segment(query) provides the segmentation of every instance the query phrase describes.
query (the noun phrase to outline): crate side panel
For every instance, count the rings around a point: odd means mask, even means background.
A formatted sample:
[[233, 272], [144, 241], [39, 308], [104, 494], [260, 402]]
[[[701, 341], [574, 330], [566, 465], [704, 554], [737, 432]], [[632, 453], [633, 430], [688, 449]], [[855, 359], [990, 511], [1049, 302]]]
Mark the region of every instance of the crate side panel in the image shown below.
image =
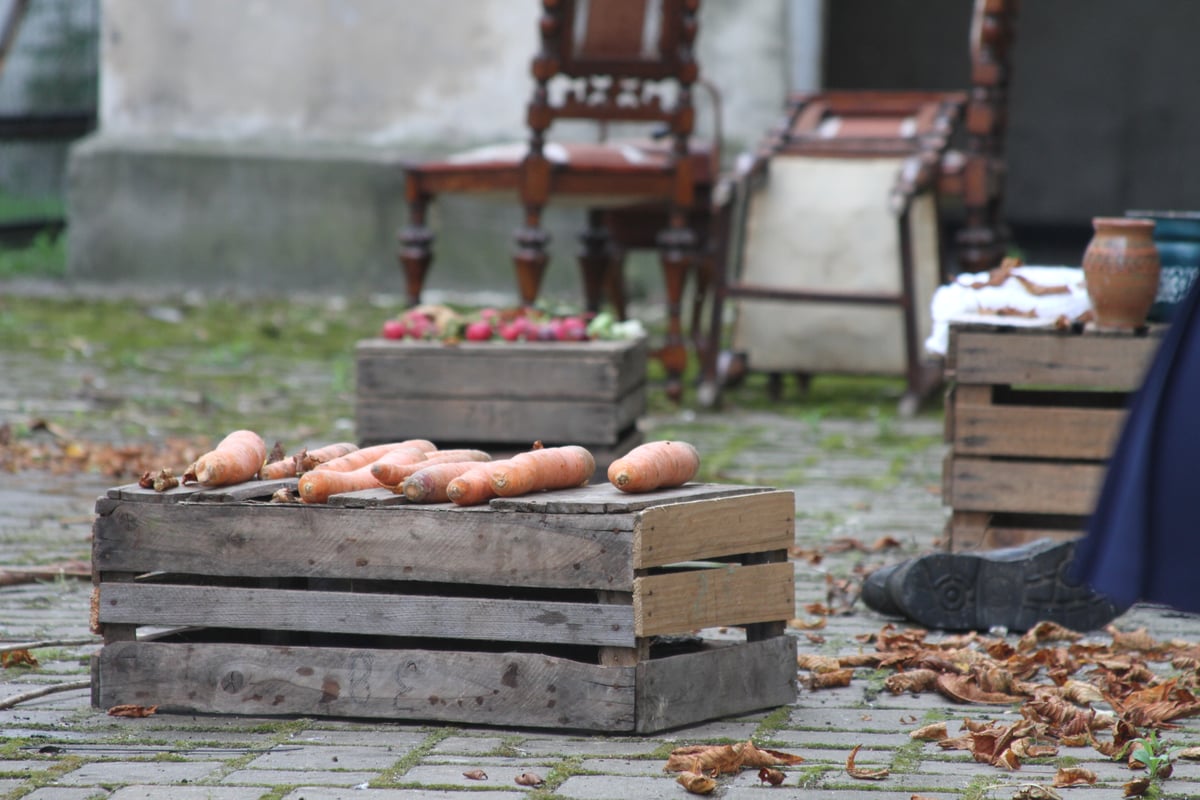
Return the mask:
[[334, 632], [348, 634], [630, 647], [635, 644], [632, 608], [627, 605], [371, 593], [133, 583], [100, 583], [99, 622], [162, 626], [189, 626], [274, 631]]
[[623, 398], [612, 402], [585, 400], [555, 400], [539, 392], [534, 397], [473, 399], [450, 396], [435, 398], [406, 396], [400, 393], [388, 396], [360, 396], [356, 408], [356, 428], [363, 441], [386, 440], [420, 435], [433, 441], [468, 441], [530, 444], [536, 440], [607, 444], [616, 443], [624, 432], [645, 410], [645, 390], [639, 387]]
[[1063, 386], [1130, 391], [1139, 387], [1150, 359], [1160, 339], [1156, 336], [1079, 334], [1049, 330], [1014, 330], [996, 331], [952, 328], [951, 347], [954, 351], [954, 379], [960, 383]]
[[951, 479], [949, 484], [951, 492], [947, 504], [957, 511], [1012, 512], [1076, 515], [1091, 515], [1105, 471], [1103, 464], [1072, 462], [1048, 463], [955, 456], [950, 463]]
[[710, 719], [790, 704], [796, 700], [796, 645], [794, 637], [783, 635], [757, 642], [741, 643], [696, 653], [641, 662], [638, 667], [637, 698], [637, 732], [650, 733]]
[[638, 636], [647, 636], [684, 633], [703, 628], [785, 620], [795, 617], [794, 565], [788, 562], [747, 566], [733, 565], [635, 578], [634, 599], [634, 617]]
[[995, 405], [982, 406], [955, 402], [952, 413], [955, 419], [953, 449], [956, 454], [1010, 456], [1072, 460], [1101, 460], [1109, 457], [1125, 416], [1125, 411], [1114, 409]]
[[621, 492], [610, 483], [606, 482], [570, 490], [540, 493], [510, 498], [498, 498], [491, 501], [489, 506], [498, 510], [550, 514], [563, 516], [605, 514], [626, 514], [658, 506], [712, 498], [729, 498], [750, 493], [774, 491], [766, 487], [741, 486], [720, 484], [690, 483], [674, 488], [634, 494]]
[[401, 506], [373, 509], [257, 504], [152, 504], [128, 503], [97, 519], [93, 531], [93, 571], [154, 572], [158, 571], [227, 576], [386, 579], [516, 586], [632, 591], [631, 519], [614, 515], [576, 515], [551, 529], [537, 514], [498, 514], [484, 507], [468, 509]]
[[602, 731], [630, 731], [634, 727], [635, 668], [603, 667], [535, 654], [260, 646], [256, 645], [125, 642], [105, 646], [98, 655], [94, 704], [102, 709], [121, 704], [158, 705], [161, 712], [234, 714], [257, 716], [285, 715], [445, 721], [475, 724], [573, 728]]
[[566, 400], [612, 401], [645, 381], [645, 345], [640, 343], [610, 342], [537, 344], [533, 343], [478, 344], [464, 343], [451, 347], [433, 343], [398, 343], [377, 340], [359, 343], [356, 349], [358, 393], [367, 398], [461, 398], [488, 401], [500, 398], [513, 399], [526, 398], [535, 386], [539, 397]]
[[634, 532], [634, 568], [646, 568], [685, 561], [788, 548], [794, 544], [795, 520], [795, 497], [792, 491], [775, 491], [651, 507], [639, 513]]

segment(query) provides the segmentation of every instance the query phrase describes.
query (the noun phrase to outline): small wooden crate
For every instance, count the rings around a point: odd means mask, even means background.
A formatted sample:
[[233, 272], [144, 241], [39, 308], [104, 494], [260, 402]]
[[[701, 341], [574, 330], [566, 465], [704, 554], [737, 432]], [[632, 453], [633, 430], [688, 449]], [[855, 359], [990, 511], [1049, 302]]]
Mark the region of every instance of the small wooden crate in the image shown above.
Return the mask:
[[[794, 612], [794, 575], [786, 554], [795, 534], [793, 492], [702, 484], [640, 496], [623, 495], [607, 484], [504, 500], [473, 508], [409, 505], [385, 489], [342, 495], [322, 507], [263, 502], [282, 482], [258, 482], [223, 490], [176, 489], [160, 495], [133, 485], [111, 489], [97, 504], [93, 551], [96, 620], [106, 642], [93, 662], [93, 704], [102, 709], [120, 704], [157, 705], [160, 712], [380, 718], [644, 733], [792, 702], [795, 695], [795, 641], [784, 629]], [[735, 637], [727, 626], [741, 626], [746, 636]]]
[[644, 338], [624, 341], [476, 343], [465, 342], [455, 345], [421, 341], [364, 340], [357, 344], [356, 427], [360, 443], [369, 444], [418, 437], [434, 440], [440, 447], [473, 446], [501, 455], [526, 449], [537, 439], [546, 445], [577, 444], [590, 448], [601, 467], [642, 441], [636, 422], [645, 413], [647, 345]]
[[947, 365], [948, 393], [944, 436], [950, 447], [943, 470], [943, 499], [952, 510], [947, 531], [951, 550], [960, 551], [1011, 546], [1044, 537], [1067, 539], [1079, 536], [1093, 507], [1132, 392], [1137, 389], [1160, 338], [1161, 329], [1135, 334], [1100, 333], [1078, 328], [1064, 330], [957, 324], [951, 328]]

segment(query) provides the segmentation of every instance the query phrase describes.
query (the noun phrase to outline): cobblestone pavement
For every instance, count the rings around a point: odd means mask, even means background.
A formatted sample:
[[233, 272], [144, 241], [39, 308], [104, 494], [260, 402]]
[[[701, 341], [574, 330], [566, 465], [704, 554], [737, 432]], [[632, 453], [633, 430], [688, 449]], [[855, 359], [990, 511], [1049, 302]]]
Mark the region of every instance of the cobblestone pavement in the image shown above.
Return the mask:
[[[675, 745], [748, 740], [805, 757], [779, 788], [767, 788], [751, 769], [722, 781], [716, 795], [733, 800], [765, 797], [882, 798], [1011, 797], [1021, 784], [1049, 785], [1057, 765], [1075, 760], [1099, 774], [1097, 787], [1059, 790], [1065, 797], [1118, 798], [1131, 772], [1088, 749], [1065, 749], [1060, 760], [1026, 765], [1012, 774], [971, 760], [968, 754], [910, 740], [910, 729], [931, 720], [983, 719], [1015, 720], [1011, 707], [955, 706], [936, 694], [892, 696], [866, 674], [844, 688], [813, 691], [802, 687], [794, 704], [642, 737], [586, 735], [549, 731], [323, 719], [274, 719], [160, 714], [141, 719], [115, 718], [91, 707], [87, 689], [53, 693], [0, 711], [0, 797], [132, 800], [136, 798], [246, 800], [253, 798], [386, 800], [542, 797], [625, 800], [688, 797], [662, 765]], [[832, 553], [818, 568], [796, 561], [797, 607], [826, 600], [826, 574], [847, 575], [859, 560], [872, 564], [937, 547], [945, 516], [938, 493], [943, 452], [940, 420], [931, 416], [891, 422], [884, 432], [877, 421], [799, 420], [782, 414], [734, 412], [649, 418], [647, 430], [692, 438], [703, 452], [719, 452], [728, 475], [795, 490], [798, 546], [818, 546], [838, 537], [896, 537], [903, 548], [887, 554]], [[94, 476], [59, 477], [30, 472], [0, 475], [0, 564], [11, 565], [87, 557], [94, 501], [108, 486]], [[5, 642], [88, 639], [89, 583], [64, 579], [0, 588], [0, 636]], [[11, 667], [0, 670], [0, 699], [44, 686], [87, 680], [89, 655], [99, 647], [94, 641], [39, 650], [41, 670]], [[798, 634], [801, 653], [845, 654], [865, 648], [856, 637], [878, 631], [887, 620], [859, 607], [853, 613], [829, 618], [820, 643]], [[1117, 622], [1122, 629], [1142, 627], [1159, 639], [1200, 639], [1197, 620], [1161, 609], [1137, 607]], [[1200, 798], [1200, 765], [1179, 760], [1162, 796]], [[859, 745], [858, 766], [890, 768], [889, 777], [879, 782], [851, 779], [843, 769], [849, 751]], [[1162, 735], [1173, 745], [1200, 745], [1200, 723], [1192, 720]], [[549, 779], [550, 790], [518, 787], [513, 778], [528, 770]], [[469, 780], [463, 772], [483, 769], [488, 781]], [[910, 443], [894, 451], [879, 442]]]

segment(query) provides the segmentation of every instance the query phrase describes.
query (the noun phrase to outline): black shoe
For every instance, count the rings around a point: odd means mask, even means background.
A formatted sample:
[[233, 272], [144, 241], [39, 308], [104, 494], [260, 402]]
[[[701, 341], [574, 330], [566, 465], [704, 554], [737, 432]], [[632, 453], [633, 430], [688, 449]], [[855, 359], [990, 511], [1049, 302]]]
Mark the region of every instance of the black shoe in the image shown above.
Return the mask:
[[1079, 632], [1099, 629], [1124, 611], [1085, 584], [1071, 580], [1069, 572], [1073, 560], [1075, 542], [1044, 539], [1018, 547], [974, 553], [934, 553], [901, 563], [886, 576], [887, 596], [904, 616], [928, 628], [951, 630], [987, 630], [998, 627], [1022, 633], [1042, 621], [1052, 621]]
[[889, 616], [902, 617], [906, 615], [894, 602], [888, 590], [888, 580], [891, 574], [905, 562], [899, 562], [880, 567], [867, 575], [862, 584], [861, 591], [861, 598], [867, 607], [878, 613]]

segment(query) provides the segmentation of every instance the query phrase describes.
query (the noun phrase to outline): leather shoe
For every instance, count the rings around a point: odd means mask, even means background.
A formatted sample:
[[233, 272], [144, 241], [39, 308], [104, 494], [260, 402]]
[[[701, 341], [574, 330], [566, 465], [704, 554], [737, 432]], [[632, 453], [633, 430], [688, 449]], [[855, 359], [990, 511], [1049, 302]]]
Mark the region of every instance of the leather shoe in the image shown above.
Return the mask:
[[1088, 586], [1072, 579], [1070, 572], [1076, 542], [1044, 539], [1017, 547], [973, 553], [931, 553], [876, 571], [864, 581], [862, 596], [868, 607], [888, 615], [898, 614], [928, 628], [948, 630], [988, 630], [996, 627], [1022, 633], [1042, 621], [1051, 621], [1080, 632], [1101, 628], [1125, 610]]

